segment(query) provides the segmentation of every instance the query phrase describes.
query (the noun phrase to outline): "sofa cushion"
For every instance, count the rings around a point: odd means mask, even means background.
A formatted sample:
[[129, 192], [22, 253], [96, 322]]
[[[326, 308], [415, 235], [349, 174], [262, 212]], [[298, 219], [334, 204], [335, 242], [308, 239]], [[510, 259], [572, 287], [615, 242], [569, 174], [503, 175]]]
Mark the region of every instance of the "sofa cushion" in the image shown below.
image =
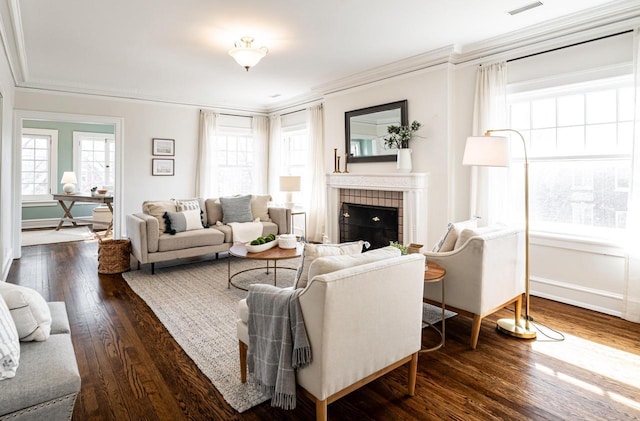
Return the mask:
[[36, 291], [30, 288], [4, 282], [0, 282], [0, 293], [9, 308], [17, 329], [20, 341], [44, 341], [49, 338], [52, 321], [50, 309], [43, 297]]
[[252, 195], [251, 202], [251, 210], [253, 219], [259, 218], [263, 222], [267, 222], [271, 221], [268, 211], [268, 203], [271, 199], [271, 195], [262, 195], [264, 196], [256, 195]]
[[231, 222], [253, 222], [254, 219], [251, 212], [251, 195], [245, 195], [243, 196], [225, 197], [221, 197], [220, 201], [222, 208], [223, 217], [222, 221], [225, 225]]
[[220, 200], [216, 198], [206, 199], [205, 204], [208, 225], [212, 227], [216, 225], [217, 222], [222, 222], [223, 217], [222, 208]]
[[364, 241], [356, 241], [352, 242], [339, 244], [305, 244], [301, 263], [296, 274], [295, 281], [295, 288], [304, 288], [307, 284], [309, 277], [309, 269], [314, 260], [319, 257], [326, 256], [342, 255], [361, 254]]
[[197, 247], [220, 245], [224, 242], [224, 234], [218, 230], [211, 228], [206, 229], [196, 230], [182, 232], [175, 235], [164, 234], [160, 235], [158, 242], [158, 252], [179, 250]]
[[201, 211], [199, 208], [195, 209], [176, 212], [165, 212], [165, 220], [166, 228], [165, 233], [173, 235], [179, 232], [202, 229], [204, 228], [202, 224], [201, 215]]
[[454, 250], [458, 237], [462, 230], [466, 228], [477, 228], [477, 224], [478, 218], [472, 218], [472, 219], [464, 221], [453, 223], [448, 224], [447, 228], [438, 242], [431, 251], [433, 252], [446, 252]]
[[377, 249], [358, 254], [342, 255], [319, 257], [314, 260], [309, 267], [308, 278], [310, 280], [316, 276], [325, 274], [340, 270], [390, 258], [401, 256], [401, 252], [397, 247], [388, 246], [386, 247]]
[[166, 229], [164, 217], [164, 213], [168, 211], [176, 212], [176, 205], [174, 201], [144, 201], [143, 204], [143, 213], [153, 216], [158, 220], [159, 224], [159, 233], [164, 233]]
[[[16, 374], [17, 369], [19, 365], [20, 353], [20, 349], [19, 338], [16, 327], [7, 305], [4, 299], [0, 298], [0, 380], [13, 378]], [[3, 396], [4, 394], [4, 385], [3, 387]]]
[[[21, 344], [21, 351], [20, 366], [14, 378], [2, 384], [2, 390], [0, 402], [0, 414], [9, 414], [30, 407], [31, 417], [25, 414], [23, 418], [18, 417], [14, 419], [65, 419], [61, 417], [50, 416], [46, 418], [43, 413], [55, 413], [55, 405], [52, 405], [52, 401], [62, 399], [73, 399], [80, 390], [81, 380], [70, 335], [66, 334], [52, 335], [46, 342], [30, 342]], [[48, 412], [40, 411], [40, 405], [49, 408]], [[67, 411], [67, 419], [70, 419], [71, 411]]]

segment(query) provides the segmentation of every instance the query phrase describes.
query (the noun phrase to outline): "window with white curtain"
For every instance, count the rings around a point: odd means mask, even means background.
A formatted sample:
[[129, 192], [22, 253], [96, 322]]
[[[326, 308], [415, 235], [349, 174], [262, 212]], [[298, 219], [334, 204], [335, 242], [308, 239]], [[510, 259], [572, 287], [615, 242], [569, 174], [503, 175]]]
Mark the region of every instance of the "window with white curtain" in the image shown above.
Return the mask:
[[[634, 90], [632, 76], [605, 79], [513, 94], [508, 96], [510, 127], [522, 133], [526, 141], [529, 161], [530, 205], [530, 219], [532, 231], [596, 238], [615, 238], [625, 227], [630, 178], [633, 131]], [[522, 189], [522, 172], [513, 171], [513, 176], [521, 178], [513, 180], [514, 189]], [[516, 158], [522, 159], [522, 148], [513, 141], [512, 152]]]
[[112, 191], [115, 181], [115, 139], [113, 134], [109, 134], [73, 131], [74, 153], [74, 170], [76, 174], [78, 182], [76, 190], [82, 192], [89, 192], [92, 187], [105, 188]]
[[304, 205], [309, 201], [308, 193], [310, 190], [310, 177], [308, 160], [309, 152], [309, 146], [308, 129], [297, 127], [292, 129], [282, 129], [281, 138], [282, 143], [281, 154], [281, 167], [279, 171], [279, 175], [294, 175], [301, 176], [301, 192], [292, 193], [295, 205]]
[[22, 201], [30, 201], [51, 200], [52, 194], [57, 192], [57, 156], [58, 130], [22, 128], [21, 189]]
[[217, 185], [217, 190], [221, 196], [225, 196], [237, 194], [251, 194], [254, 190], [254, 177], [255, 149], [254, 138], [250, 130], [223, 128], [219, 129], [216, 138], [216, 156], [218, 168], [218, 175], [216, 179]]

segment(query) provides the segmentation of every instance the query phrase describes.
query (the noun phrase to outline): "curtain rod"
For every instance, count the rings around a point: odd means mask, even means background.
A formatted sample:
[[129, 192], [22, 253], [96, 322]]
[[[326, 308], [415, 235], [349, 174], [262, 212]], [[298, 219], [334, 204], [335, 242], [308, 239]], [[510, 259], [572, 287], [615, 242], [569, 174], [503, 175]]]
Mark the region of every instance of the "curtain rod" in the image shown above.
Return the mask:
[[535, 53], [512, 59], [507, 60], [507, 63], [539, 55], [560, 50], [567, 48], [576, 46], [596, 41], [612, 37], [617, 36], [628, 33], [633, 32], [633, 30], [628, 30], [612, 34], [603, 36], [593, 39], [579, 42], [568, 45], [547, 50]]

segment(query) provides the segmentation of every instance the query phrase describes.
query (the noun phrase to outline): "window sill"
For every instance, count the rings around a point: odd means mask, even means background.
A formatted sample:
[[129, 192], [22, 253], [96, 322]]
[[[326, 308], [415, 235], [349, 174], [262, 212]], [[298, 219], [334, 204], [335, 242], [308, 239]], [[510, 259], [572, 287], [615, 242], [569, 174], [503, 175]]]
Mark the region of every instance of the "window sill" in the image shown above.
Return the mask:
[[622, 240], [608, 239], [593, 238], [573, 236], [566, 234], [561, 234], [541, 232], [532, 232], [530, 236], [530, 244], [535, 245], [566, 249], [594, 253], [602, 254], [619, 257], [625, 257], [625, 252], [624, 245]]
[[34, 207], [53, 206], [57, 206], [59, 202], [52, 200], [32, 200], [28, 201], [22, 201], [21, 205], [23, 208], [26, 207]]

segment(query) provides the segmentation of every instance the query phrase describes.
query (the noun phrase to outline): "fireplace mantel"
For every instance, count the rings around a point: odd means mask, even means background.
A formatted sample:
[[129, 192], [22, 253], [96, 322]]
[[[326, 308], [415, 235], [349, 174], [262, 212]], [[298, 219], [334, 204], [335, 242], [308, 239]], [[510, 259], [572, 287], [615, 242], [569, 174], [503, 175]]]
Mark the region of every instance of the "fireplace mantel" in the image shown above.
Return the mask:
[[366, 190], [399, 191], [403, 192], [403, 224], [404, 244], [415, 243], [426, 244], [427, 234], [426, 230], [427, 214], [427, 203], [428, 173], [403, 173], [359, 174], [355, 173], [343, 174], [332, 174], [326, 174], [327, 196], [327, 232], [330, 242], [337, 242], [339, 238], [338, 216], [340, 207], [339, 198], [339, 189], [359, 189]]

